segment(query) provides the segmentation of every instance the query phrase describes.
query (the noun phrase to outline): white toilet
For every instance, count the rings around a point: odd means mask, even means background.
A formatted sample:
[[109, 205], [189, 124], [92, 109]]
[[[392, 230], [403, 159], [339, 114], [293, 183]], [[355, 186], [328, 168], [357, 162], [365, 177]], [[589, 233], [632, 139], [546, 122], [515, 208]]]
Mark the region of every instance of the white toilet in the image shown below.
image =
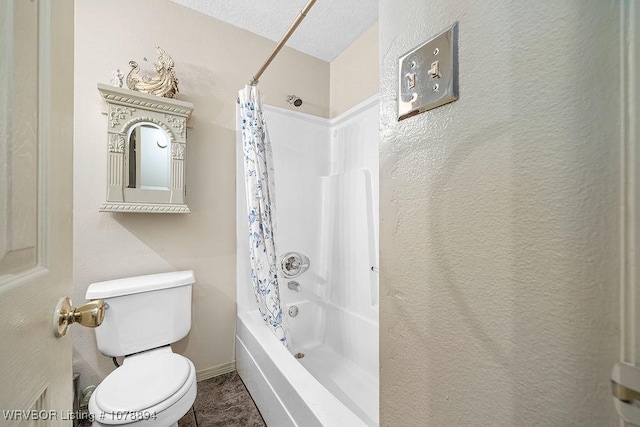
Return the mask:
[[177, 426], [177, 422], [192, 406], [197, 392], [195, 367], [189, 359], [172, 352], [170, 345], [188, 334], [191, 324], [191, 290], [195, 279], [192, 271], [179, 271], [94, 283], [89, 286], [85, 297], [90, 300], [103, 299], [108, 305], [103, 323], [95, 329], [98, 349], [106, 356], [125, 356], [123, 363], [99, 384], [90, 398], [89, 411], [93, 418], [93, 426], [120, 425], [169, 427]]

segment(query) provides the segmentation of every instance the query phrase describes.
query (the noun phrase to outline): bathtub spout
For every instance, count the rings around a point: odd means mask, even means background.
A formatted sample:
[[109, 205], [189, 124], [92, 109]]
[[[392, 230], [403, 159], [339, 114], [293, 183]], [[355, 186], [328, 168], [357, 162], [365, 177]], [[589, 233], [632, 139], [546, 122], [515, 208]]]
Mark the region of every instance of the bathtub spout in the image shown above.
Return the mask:
[[289, 281], [288, 284], [288, 288], [294, 291], [299, 292], [300, 290], [300, 283], [296, 281]]

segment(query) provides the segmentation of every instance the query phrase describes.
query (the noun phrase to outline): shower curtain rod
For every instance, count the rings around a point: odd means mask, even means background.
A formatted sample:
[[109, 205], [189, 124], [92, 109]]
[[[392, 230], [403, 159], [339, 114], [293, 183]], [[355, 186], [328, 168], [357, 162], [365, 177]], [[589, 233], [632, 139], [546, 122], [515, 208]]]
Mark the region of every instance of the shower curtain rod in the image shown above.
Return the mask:
[[264, 63], [252, 78], [249, 84], [252, 85], [256, 85], [258, 82], [261, 76], [288, 40], [295, 31], [299, 25], [306, 16], [311, 7], [315, 4], [316, 0], [309, 0], [306, 5], [299, 14], [294, 21], [291, 26], [274, 49], [270, 55]]

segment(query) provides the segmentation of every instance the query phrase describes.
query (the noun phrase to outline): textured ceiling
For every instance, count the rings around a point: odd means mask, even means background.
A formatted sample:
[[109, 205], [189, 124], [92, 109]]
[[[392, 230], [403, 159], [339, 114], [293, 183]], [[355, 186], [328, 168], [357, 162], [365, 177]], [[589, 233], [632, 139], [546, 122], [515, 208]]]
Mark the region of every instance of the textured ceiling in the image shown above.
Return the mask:
[[[378, 0], [318, 0], [286, 45], [326, 61], [332, 60], [378, 20]], [[308, 0], [172, 0], [172, 1], [272, 40], [279, 41]]]

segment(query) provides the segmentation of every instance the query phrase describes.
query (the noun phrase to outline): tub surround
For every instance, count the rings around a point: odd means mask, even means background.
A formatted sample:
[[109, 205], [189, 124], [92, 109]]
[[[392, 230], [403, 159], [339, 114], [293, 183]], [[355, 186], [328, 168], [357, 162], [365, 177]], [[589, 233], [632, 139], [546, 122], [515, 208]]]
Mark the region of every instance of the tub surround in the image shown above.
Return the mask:
[[[299, 252], [309, 257], [310, 269], [294, 279], [300, 286], [287, 287], [287, 279], [280, 278], [280, 293], [285, 314], [295, 307], [298, 314], [286, 316], [292, 353], [305, 356], [296, 360], [269, 332], [257, 314], [249, 273], [243, 171], [240, 165], [237, 180], [238, 316], [236, 344], [237, 368], [267, 422], [273, 425], [378, 425], [378, 370], [377, 201], [378, 195], [377, 164], [378, 100], [376, 95], [336, 118], [329, 120], [265, 105], [265, 116], [272, 143], [275, 174], [277, 232], [275, 236], [278, 253]], [[237, 161], [242, 161], [240, 140]]]

